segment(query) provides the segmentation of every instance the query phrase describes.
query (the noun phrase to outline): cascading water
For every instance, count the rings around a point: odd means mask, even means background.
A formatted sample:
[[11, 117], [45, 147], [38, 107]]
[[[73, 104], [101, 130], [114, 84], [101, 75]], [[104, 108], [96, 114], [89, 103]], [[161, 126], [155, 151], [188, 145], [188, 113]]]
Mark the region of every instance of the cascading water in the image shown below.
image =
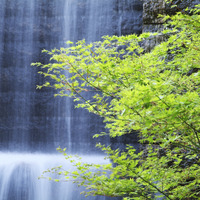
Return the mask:
[[[84, 196], [78, 195], [81, 191], [76, 185], [66, 182], [56, 183], [41, 179], [39, 181], [37, 177], [41, 175], [43, 171], [49, 168], [54, 167], [61, 164], [69, 170], [70, 164], [71, 163], [67, 163], [63, 156], [48, 154], [34, 154], [26, 153], [22, 154], [16, 153], [4, 153], [0, 155], [0, 159], [4, 161], [0, 166], [0, 173], [1, 177], [0, 182], [1, 187], [0, 190], [0, 199], [3, 200], [66, 200], [84, 200]], [[103, 156], [93, 157], [90, 156], [86, 157], [83, 158], [89, 162], [98, 163], [103, 160]], [[90, 197], [89, 200], [106, 200], [109, 198], [95, 197]]]
[[[98, 40], [104, 35], [117, 35], [135, 33], [141, 33], [142, 3], [138, 0], [30, 0], [0, 0], [0, 151], [0, 200], [51, 200], [55, 199], [60, 200], [77, 200], [86, 198], [82, 196], [77, 196], [77, 191], [76, 187], [66, 183], [54, 183], [44, 180], [37, 180], [37, 177], [41, 175], [42, 171], [52, 166], [53, 167], [63, 163], [62, 159], [59, 155], [55, 155], [55, 149], [60, 145], [68, 148], [68, 151], [84, 154], [90, 154], [95, 152], [95, 142], [92, 138], [92, 134], [101, 132], [103, 125], [101, 119], [82, 110], [73, 108], [73, 104], [71, 100], [63, 98], [53, 98], [53, 90], [49, 89], [35, 90], [36, 85], [44, 82], [45, 80], [37, 74], [37, 69], [29, 66], [33, 62], [48, 62], [49, 57], [41, 54], [41, 49], [47, 49], [58, 48], [65, 45], [64, 42], [68, 40], [76, 41], [80, 39], [86, 39], [87, 42], [92, 42]], [[102, 200], [107, 198], [101, 197], [88, 198]], [[98, 161], [103, 160], [99, 154]]]

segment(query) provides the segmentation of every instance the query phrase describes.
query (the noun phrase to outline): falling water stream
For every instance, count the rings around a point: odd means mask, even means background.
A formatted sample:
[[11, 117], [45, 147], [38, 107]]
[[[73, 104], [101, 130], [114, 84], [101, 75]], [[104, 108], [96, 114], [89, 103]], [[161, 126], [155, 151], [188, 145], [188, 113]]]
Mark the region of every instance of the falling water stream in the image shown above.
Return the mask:
[[[0, 200], [83, 200], [85, 197], [77, 195], [80, 191], [76, 186], [69, 183], [55, 183], [45, 180], [37, 180], [38, 176], [48, 168], [63, 164], [67, 169], [69, 166], [62, 156], [56, 154], [56, 147], [60, 146], [67, 147], [69, 153], [81, 153], [86, 161], [97, 160], [101, 163], [106, 162], [95, 147], [96, 140], [92, 139], [92, 135], [103, 131], [103, 124], [101, 119], [94, 115], [89, 114], [83, 110], [74, 109], [72, 100], [64, 98], [53, 98], [54, 90], [45, 88], [41, 90], [36, 90], [36, 85], [44, 83], [45, 79], [36, 73], [38, 69], [30, 66], [32, 62], [48, 62], [49, 57], [41, 53], [41, 49], [49, 49], [58, 48], [65, 45], [65, 41], [69, 40], [74, 41], [84, 39], [88, 42], [100, 40], [102, 35], [117, 35], [135, 33], [141, 33], [142, 17], [142, 3], [138, 0], [0, 0]], [[108, 198], [102, 197], [89, 197], [88, 200], [103, 200]]]

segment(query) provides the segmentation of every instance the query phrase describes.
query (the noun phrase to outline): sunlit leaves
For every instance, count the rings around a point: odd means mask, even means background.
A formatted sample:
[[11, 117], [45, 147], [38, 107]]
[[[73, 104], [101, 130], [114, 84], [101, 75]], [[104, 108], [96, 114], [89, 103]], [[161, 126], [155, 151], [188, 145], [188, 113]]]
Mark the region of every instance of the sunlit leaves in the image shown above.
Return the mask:
[[39, 72], [49, 79], [39, 89], [43, 87], [53, 87], [59, 91], [57, 95], [73, 97], [79, 107], [84, 108], [104, 118], [105, 125], [108, 130], [108, 133], [99, 133], [95, 137], [108, 134], [112, 137], [128, 134], [138, 134], [141, 149], [139, 153], [129, 145], [125, 151], [113, 150], [109, 147], [98, 145], [105, 152], [114, 165], [99, 165], [85, 163], [66, 154], [66, 152], [59, 149], [73, 165], [74, 170], [70, 171], [65, 170], [60, 167], [46, 171], [52, 172], [64, 177], [65, 181], [73, 181], [86, 187], [89, 191], [84, 194], [90, 195], [123, 196], [124, 200], [137, 199], [156, 199], [161, 196], [167, 199], [198, 199], [200, 194], [200, 109], [200, 74], [199, 70], [200, 58], [200, 21], [199, 8], [190, 10], [190, 15], [180, 12], [173, 16], [166, 16], [164, 20], [168, 21], [164, 30], [161, 34], [166, 36], [166, 40], [157, 46], [150, 52], [145, 52], [140, 44], [148, 37], [158, 34], [144, 33], [139, 36], [133, 35], [119, 37], [115, 36], [106, 36], [99, 42], [88, 44], [83, 40], [71, 45], [67, 48], [55, 49], [51, 51], [43, 51], [51, 56], [51, 62], [47, 64], [37, 63], [33, 64], [43, 69]]

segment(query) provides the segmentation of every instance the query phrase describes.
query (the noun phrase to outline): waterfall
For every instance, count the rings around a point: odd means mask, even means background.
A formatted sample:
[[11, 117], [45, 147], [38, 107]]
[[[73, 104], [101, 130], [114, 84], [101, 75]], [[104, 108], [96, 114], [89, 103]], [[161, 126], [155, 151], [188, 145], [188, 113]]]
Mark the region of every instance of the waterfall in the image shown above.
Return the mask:
[[[82, 192], [82, 189], [73, 184], [67, 182], [63, 182], [57, 183], [46, 180], [38, 180], [37, 177], [41, 176], [42, 172], [48, 168], [54, 167], [61, 164], [69, 170], [70, 163], [67, 163], [63, 157], [63, 156], [48, 154], [33, 154], [27, 153], [23, 154], [15, 153], [2, 153], [0, 156], [1, 161], [5, 161], [0, 165], [0, 175], [1, 177], [0, 182], [1, 186], [0, 191], [0, 199], [3, 200], [52, 200], [56, 199], [61, 200], [81, 200], [85, 197], [76, 194]], [[95, 163], [99, 163], [103, 162], [103, 156], [93, 157], [88, 157], [86, 156], [82, 159]], [[104, 200], [107, 198], [97, 197], [90, 197], [89, 200]]]
[[[101, 132], [103, 129], [102, 119], [83, 110], [74, 108], [73, 100], [59, 97], [55, 98], [53, 96], [55, 91], [47, 88], [40, 90], [36, 90], [36, 85], [44, 83], [45, 79], [37, 74], [37, 69], [29, 65], [33, 62], [48, 62], [49, 57], [41, 53], [42, 48], [48, 50], [65, 46], [65, 41], [70, 40], [74, 42], [83, 38], [88, 42], [100, 40], [102, 35], [117, 35], [135, 33], [141, 33], [142, 17], [142, 3], [138, 0], [29, 0], [0, 0], [0, 200], [51, 200], [55, 199], [62, 200], [75, 200], [84, 199], [84, 196], [77, 197], [77, 187], [70, 184], [64, 183], [59, 184], [50, 182], [46, 180], [36, 180], [43, 170], [60, 163], [66, 165], [60, 156], [56, 154], [56, 147], [60, 146], [67, 147], [69, 153], [81, 153], [82, 155], [99, 154], [95, 148], [95, 144], [98, 140], [91, 139], [93, 134]], [[95, 199], [101, 200], [108, 199], [103, 197], [89, 198], [89, 200]], [[91, 155], [90, 159], [94, 160], [94, 156]], [[104, 162], [102, 158], [97, 160]], [[109, 140], [104, 138], [102, 141]]]

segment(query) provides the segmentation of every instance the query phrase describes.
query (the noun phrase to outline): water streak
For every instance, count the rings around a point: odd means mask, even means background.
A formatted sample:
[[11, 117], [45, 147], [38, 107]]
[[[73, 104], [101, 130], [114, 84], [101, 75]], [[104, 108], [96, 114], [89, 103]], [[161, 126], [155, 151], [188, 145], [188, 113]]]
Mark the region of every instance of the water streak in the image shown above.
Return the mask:
[[[141, 27], [142, 3], [138, 0], [50, 0], [0, 0], [0, 151], [0, 200], [82, 200], [85, 198], [77, 195], [80, 191], [70, 183], [69, 184], [63, 183], [59, 184], [50, 182], [43, 180], [38, 182], [37, 177], [41, 175], [42, 171], [63, 162], [62, 158], [54, 154], [43, 154], [45, 153], [55, 152], [56, 147], [60, 146], [67, 147], [70, 152], [74, 152], [85, 154], [97, 153], [95, 146], [96, 141], [91, 138], [93, 134], [101, 132], [104, 126], [101, 119], [94, 115], [89, 114], [85, 111], [80, 109], [74, 109], [73, 101], [65, 98], [53, 98], [54, 91], [48, 88], [36, 91], [35, 86], [43, 83], [47, 80], [37, 74], [38, 69], [29, 66], [33, 62], [40, 62], [45, 63], [49, 62], [49, 57], [41, 53], [42, 48], [48, 50], [65, 46], [65, 41], [70, 40], [76, 42], [77, 40], [84, 39], [88, 42], [100, 40], [102, 35], [120, 35], [134, 33], [140, 33]], [[97, 155], [93, 157], [86, 158], [99, 161], [103, 159]], [[89, 198], [89, 200], [103, 200], [107, 198], [100, 197]], [[36, 154], [31, 154], [31, 152], [40, 152]], [[106, 141], [103, 137], [102, 141]]]
[[[64, 169], [70, 170], [72, 168], [71, 164], [64, 159], [64, 157], [56, 154], [28, 154], [30, 153], [22, 154], [16, 153], [0, 153], [0, 161], [1, 159], [0, 168], [0, 182], [1, 186], [0, 191], [0, 199], [3, 200], [52, 200], [56, 199], [61, 200], [70, 200], [68, 199], [77, 200], [81, 200], [86, 198], [82, 195], [76, 195], [82, 191], [82, 189], [73, 184], [65, 182], [56, 183], [45, 179], [38, 180], [38, 177], [41, 176], [42, 172], [53, 167], [62, 165]], [[104, 161], [103, 156], [86, 156], [82, 158], [88, 162], [95, 163], [108, 163], [108, 161]], [[88, 199], [92, 200], [104, 200], [107, 198], [101, 197], [96, 197]]]

